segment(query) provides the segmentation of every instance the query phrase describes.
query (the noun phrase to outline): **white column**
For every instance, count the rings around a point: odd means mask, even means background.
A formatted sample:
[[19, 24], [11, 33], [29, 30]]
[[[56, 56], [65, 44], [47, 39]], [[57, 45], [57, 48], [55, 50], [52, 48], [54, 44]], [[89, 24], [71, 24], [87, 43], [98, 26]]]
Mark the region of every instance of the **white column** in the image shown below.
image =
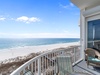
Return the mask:
[[84, 8], [82, 11], [81, 9], [80, 16], [80, 46], [81, 44], [80, 52], [81, 58], [84, 58], [84, 51], [87, 46], [87, 28], [85, 18], [82, 13], [84, 13], [82, 12], [86, 10]]

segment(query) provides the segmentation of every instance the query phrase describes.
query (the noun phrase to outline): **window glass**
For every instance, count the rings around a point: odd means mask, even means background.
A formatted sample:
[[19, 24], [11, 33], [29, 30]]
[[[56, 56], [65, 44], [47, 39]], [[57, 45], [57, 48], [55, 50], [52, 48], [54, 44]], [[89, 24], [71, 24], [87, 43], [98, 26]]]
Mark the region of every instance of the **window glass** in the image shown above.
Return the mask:
[[88, 31], [87, 29], [88, 33], [88, 45], [87, 43], [88, 46], [87, 47], [91, 48], [96, 47], [94, 48], [100, 49], [98, 46], [100, 43], [100, 19], [98, 20], [88, 21]]

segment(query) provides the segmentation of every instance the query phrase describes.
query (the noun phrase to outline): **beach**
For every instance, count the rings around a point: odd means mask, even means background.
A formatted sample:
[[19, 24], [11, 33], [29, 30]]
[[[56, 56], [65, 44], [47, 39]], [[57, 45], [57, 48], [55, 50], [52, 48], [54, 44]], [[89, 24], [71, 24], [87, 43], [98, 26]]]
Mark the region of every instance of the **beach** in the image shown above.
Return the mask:
[[[74, 42], [70, 43], [63, 43], [55, 44], [47, 45], [33, 46], [18, 47], [16, 48], [4, 49], [1, 51], [0, 52], [0, 74], [3, 75], [1, 74], [8, 75], [10, 74], [20, 66], [31, 59], [41, 54], [42, 53], [49, 51], [56, 50], [64, 49], [68, 49], [69, 48], [68, 52], [69, 51], [70, 53], [70, 48], [72, 48], [80, 44], [78, 43], [80, 42]], [[81, 52], [78, 50], [77, 50], [76, 54], [79, 54], [77, 56], [78, 58], [76, 59], [79, 59], [80, 55], [79, 53]], [[73, 56], [73, 53], [72, 54]]]
[[63, 43], [55, 44], [47, 45], [33, 46], [29, 46], [21, 47], [6, 49], [0, 50], [0, 61], [6, 60], [7, 59], [14, 58], [20, 56], [25, 56], [31, 53], [35, 53], [47, 51], [55, 49], [60, 48], [68, 47], [74, 45], [79, 45], [79, 42], [74, 42], [70, 43]]

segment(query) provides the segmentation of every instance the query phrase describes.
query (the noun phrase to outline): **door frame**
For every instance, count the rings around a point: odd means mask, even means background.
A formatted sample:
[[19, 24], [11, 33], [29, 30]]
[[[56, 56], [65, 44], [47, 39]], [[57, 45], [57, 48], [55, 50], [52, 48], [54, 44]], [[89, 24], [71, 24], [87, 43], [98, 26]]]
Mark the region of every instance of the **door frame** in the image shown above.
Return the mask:
[[85, 40], [86, 38], [85, 42], [86, 40], [85, 44], [86, 46], [85, 47], [87, 48], [88, 43], [87, 45], [88, 41], [88, 29], [87, 31], [88, 27], [88, 21], [91, 21], [100, 19], [100, 14], [99, 14], [89, 17], [86, 18], [86, 22], [85, 29], [86, 31]]

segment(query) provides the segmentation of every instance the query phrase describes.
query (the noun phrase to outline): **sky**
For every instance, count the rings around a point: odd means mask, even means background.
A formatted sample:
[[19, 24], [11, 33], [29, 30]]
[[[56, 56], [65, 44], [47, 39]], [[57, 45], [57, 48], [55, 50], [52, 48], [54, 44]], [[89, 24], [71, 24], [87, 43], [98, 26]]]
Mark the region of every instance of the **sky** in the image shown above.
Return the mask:
[[69, 1], [71, 0], [0, 0], [0, 38], [79, 38], [80, 36], [80, 29], [78, 25], [79, 25], [79, 21], [80, 11], [74, 4]]

